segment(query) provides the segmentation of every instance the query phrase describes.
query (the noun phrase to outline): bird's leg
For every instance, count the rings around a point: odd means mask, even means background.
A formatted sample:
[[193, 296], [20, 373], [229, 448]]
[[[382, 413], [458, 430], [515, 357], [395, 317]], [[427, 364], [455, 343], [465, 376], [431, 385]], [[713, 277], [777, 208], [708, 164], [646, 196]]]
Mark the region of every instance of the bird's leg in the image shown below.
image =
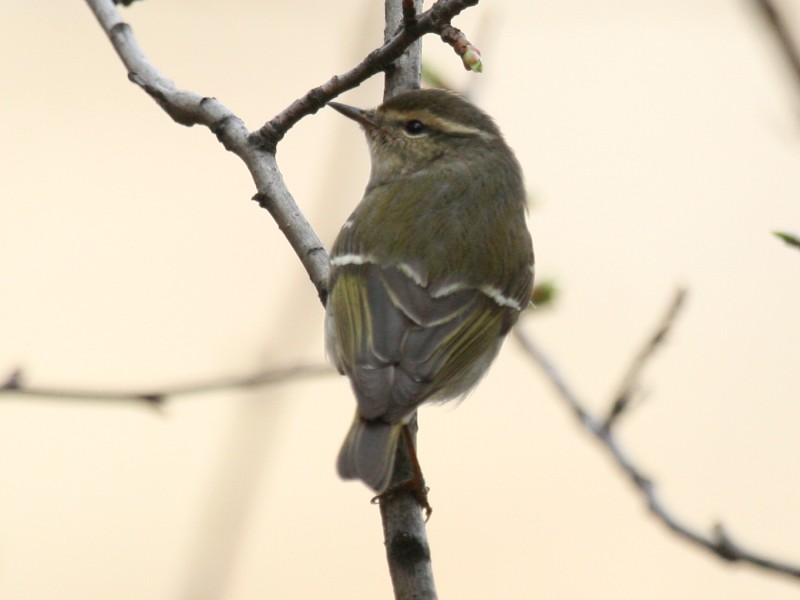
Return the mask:
[[402, 493], [411, 493], [425, 512], [425, 521], [429, 519], [432, 512], [432, 508], [428, 501], [428, 491], [417, 455], [413, 437], [408, 425], [403, 425], [402, 429], [402, 433], [408, 453], [408, 456], [412, 473], [411, 478], [391, 486], [381, 494], [373, 498], [373, 502], [377, 503], [386, 498]]

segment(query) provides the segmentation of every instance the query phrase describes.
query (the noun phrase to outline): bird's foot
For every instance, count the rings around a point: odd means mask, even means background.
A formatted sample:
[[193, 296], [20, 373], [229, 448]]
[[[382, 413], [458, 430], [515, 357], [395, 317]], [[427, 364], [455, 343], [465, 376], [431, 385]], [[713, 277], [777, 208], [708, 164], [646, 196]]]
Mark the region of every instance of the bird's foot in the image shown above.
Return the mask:
[[415, 476], [408, 480], [390, 487], [380, 494], [372, 498], [372, 503], [377, 504], [403, 494], [409, 494], [414, 497], [420, 507], [425, 513], [425, 523], [429, 520], [433, 510], [428, 500], [428, 488], [420, 471]]

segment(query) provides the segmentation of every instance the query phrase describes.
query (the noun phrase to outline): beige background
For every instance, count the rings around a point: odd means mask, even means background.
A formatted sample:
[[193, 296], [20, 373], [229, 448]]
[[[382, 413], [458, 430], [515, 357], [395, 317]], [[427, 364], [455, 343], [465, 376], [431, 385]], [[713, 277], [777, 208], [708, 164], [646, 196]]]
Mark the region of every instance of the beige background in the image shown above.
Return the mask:
[[[659, 482], [664, 499], [687, 521], [703, 529], [722, 519], [734, 537], [760, 551], [800, 562], [798, 343], [800, 336], [800, 254], [771, 238], [773, 228], [800, 230], [800, 150], [796, 93], [770, 40], [746, 2], [719, 0], [488, 0], [456, 21], [485, 52], [486, 72], [475, 82], [475, 100], [496, 117], [523, 164], [535, 203], [532, 220], [540, 276], [556, 279], [562, 293], [556, 310], [540, 310], [522, 323], [549, 351], [593, 408], [604, 408], [625, 366], [679, 283], [690, 287], [689, 305], [669, 344], [645, 375], [646, 399], [620, 425], [621, 442]], [[31, 385], [135, 390], [323, 359], [320, 304], [298, 262], [267, 213], [249, 200], [253, 187], [242, 164], [203, 129], [179, 127], [125, 77], [121, 64], [83, 2], [5, 2], [0, 23], [2, 201], [0, 211], [0, 376], [21, 365]], [[213, 393], [172, 401], [160, 414], [130, 403], [62, 401], [3, 396], [0, 402], [0, 597], [10, 599], [390, 598], [377, 510], [362, 485], [338, 481], [332, 465], [354, 408], [345, 379], [330, 377], [247, 392]], [[435, 512], [428, 528], [441, 598], [796, 599], [799, 583], [714, 559], [666, 533], [511, 341], [482, 385], [461, 407], [424, 409], [420, 446]], [[150, 0], [125, 11], [149, 57], [180, 86], [217, 97], [254, 128], [313, 86], [346, 69], [381, 40], [381, 2]], [[279, 159], [291, 190], [327, 244], [360, 196], [369, 165], [361, 134], [331, 110], [301, 121], [280, 146]], [[448, 49], [428, 37], [425, 58], [461, 87], [473, 81]], [[378, 78], [342, 99], [366, 107], [379, 102]]]

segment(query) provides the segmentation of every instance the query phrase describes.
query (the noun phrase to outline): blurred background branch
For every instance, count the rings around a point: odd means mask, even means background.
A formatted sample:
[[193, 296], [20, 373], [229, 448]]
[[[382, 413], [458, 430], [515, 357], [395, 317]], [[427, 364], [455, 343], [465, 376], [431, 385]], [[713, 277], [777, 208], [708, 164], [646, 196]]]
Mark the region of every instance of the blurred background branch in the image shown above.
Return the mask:
[[33, 398], [87, 401], [125, 401], [140, 402], [159, 408], [169, 400], [179, 396], [196, 395], [222, 390], [253, 389], [294, 380], [334, 375], [335, 371], [329, 365], [296, 365], [282, 368], [263, 370], [250, 375], [222, 377], [207, 381], [198, 381], [182, 384], [173, 384], [155, 388], [151, 390], [116, 390], [82, 389], [53, 386], [30, 386], [26, 384], [24, 372], [20, 369], [13, 370], [0, 387], [0, 395], [24, 396]]
[[785, 17], [779, 3], [772, 0], [752, 0], [762, 16], [765, 23], [773, 35], [794, 79], [796, 85], [800, 88], [800, 47], [790, 24]]
[[631, 401], [639, 387], [638, 383], [645, 368], [665, 342], [685, 302], [686, 290], [680, 287], [675, 293], [658, 325], [635, 356], [623, 379], [620, 390], [613, 399], [610, 410], [605, 416], [594, 416], [559, 368], [529, 333], [525, 332], [523, 327], [515, 328], [514, 335], [533, 362], [539, 367], [563, 400], [573, 412], [581, 426], [597, 440], [610, 456], [616, 465], [628, 478], [643, 498], [650, 512], [672, 532], [695, 546], [706, 550], [727, 561], [747, 563], [766, 570], [800, 579], [800, 566], [759, 554], [732, 540], [722, 523], [715, 524], [710, 532], [706, 533], [689, 525], [671, 508], [661, 498], [654, 480], [638, 465], [636, 460], [628, 451], [624, 450], [614, 434], [614, 426], [621, 415], [631, 408]]

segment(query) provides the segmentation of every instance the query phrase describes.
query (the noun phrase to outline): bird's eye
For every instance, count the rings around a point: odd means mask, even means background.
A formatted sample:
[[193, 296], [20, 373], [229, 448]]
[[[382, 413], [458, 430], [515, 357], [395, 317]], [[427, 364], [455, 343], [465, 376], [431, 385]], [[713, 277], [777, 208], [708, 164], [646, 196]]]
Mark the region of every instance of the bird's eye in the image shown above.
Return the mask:
[[404, 129], [407, 134], [411, 136], [418, 136], [422, 135], [426, 133], [428, 129], [426, 125], [417, 119], [413, 119], [406, 122], [404, 126]]

